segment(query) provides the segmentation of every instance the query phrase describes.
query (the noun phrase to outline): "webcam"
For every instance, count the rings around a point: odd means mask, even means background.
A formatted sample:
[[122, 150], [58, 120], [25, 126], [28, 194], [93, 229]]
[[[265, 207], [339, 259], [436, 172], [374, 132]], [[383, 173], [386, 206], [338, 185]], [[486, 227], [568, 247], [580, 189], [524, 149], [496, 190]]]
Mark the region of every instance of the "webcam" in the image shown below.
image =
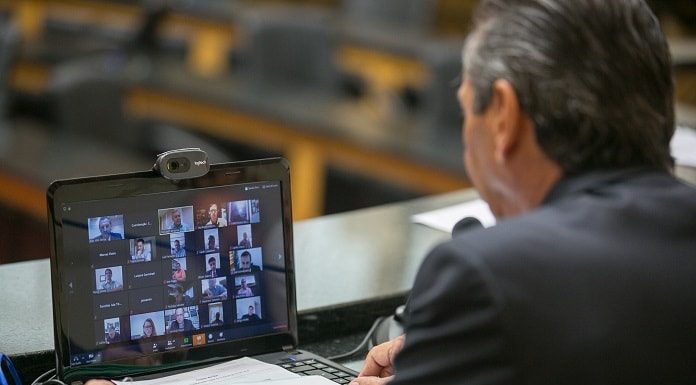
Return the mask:
[[203, 176], [208, 173], [210, 166], [208, 161], [208, 157], [206, 152], [198, 148], [181, 149], [171, 150], [158, 155], [157, 159], [152, 169], [159, 172], [164, 178], [171, 180], [181, 180], [195, 178]]

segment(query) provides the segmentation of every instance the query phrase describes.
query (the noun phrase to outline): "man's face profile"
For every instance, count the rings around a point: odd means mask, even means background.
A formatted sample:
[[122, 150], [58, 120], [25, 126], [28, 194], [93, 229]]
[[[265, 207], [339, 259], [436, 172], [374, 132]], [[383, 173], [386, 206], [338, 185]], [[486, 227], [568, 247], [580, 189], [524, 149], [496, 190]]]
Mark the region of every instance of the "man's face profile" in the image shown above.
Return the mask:
[[104, 272], [106, 279], [107, 282], [111, 282], [112, 278], [112, 271], [108, 269]]
[[253, 306], [249, 306], [248, 310], [248, 314], [250, 315], [254, 314], [254, 310]]
[[240, 257], [240, 268], [243, 269], [249, 269], [251, 264], [250, 257], [248, 254], [245, 254]]
[[144, 249], [144, 243], [140, 241], [139, 240], [136, 244], [136, 249], [138, 252], [142, 252]]
[[183, 325], [184, 317], [184, 312], [182, 308], [177, 308], [175, 311], [175, 315], [177, 323], [181, 325], [182, 323]]
[[208, 264], [210, 268], [210, 270], [215, 270], [216, 268], [216, 261], [214, 260], [212, 260], [208, 262]]
[[180, 249], [180, 242], [177, 240], [174, 241], [174, 246], [177, 251]]

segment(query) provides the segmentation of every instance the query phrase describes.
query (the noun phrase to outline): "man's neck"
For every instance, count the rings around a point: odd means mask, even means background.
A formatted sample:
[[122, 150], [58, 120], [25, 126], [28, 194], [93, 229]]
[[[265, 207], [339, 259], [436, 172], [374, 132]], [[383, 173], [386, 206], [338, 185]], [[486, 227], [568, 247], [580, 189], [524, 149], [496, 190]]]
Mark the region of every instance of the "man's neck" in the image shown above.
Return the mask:
[[522, 214], [532, 210], [540, 206], [549, 193], [562, 177], [563, 173], [560, 167], [551, 161], [537, 162], [528, 166], [526, 171], [520, 170], [516, 170], [511, 179], [512, 187], [508, 189], [500, 209], [499, 217], [510, 217]]

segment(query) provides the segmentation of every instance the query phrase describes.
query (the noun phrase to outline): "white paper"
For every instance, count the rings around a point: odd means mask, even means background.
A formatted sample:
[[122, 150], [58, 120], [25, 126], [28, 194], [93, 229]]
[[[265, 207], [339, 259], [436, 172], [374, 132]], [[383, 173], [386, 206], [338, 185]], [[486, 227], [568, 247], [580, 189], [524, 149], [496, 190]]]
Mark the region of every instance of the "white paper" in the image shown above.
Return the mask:
[[495, 225], [496, 221], [487, 203], [479, 198], [471, 201], [415, 215], [411, 218], [414, 223], [419, 223], [446, 232], [451, 233], [456, 223], [460, 220], [466, 217], [474, 217], [478, 219], [484, 227], [490, 227]]
[[127, 385], [131, 384], [142, 385], [211, 385], [220, 384], [253, 385], [263, 384], [278, 385], [309, 385], [336, 384], [327, 379], [319, 376], [300, 376], [279, 366], [262, 362], [248, 357], [239, 359], [179, 374], [148, 380], [126, 382], [120, 381], [113, 381], [118, 385]]
[[674, 157], [677, 165], [684, 166], [696, 167], [696, 130], [683, 127], [677, 127], [670, 144], [672, 156]]

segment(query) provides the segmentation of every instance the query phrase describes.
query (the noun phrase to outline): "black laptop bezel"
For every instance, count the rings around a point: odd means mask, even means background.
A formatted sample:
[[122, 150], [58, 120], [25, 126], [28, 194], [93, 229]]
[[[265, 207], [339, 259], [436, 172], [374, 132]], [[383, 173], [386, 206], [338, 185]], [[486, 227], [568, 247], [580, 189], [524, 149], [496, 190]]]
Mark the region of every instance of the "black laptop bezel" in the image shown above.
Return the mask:
[[210, 170], [205, 176], [193, 179], [174, 181], [165, 179], [155, 171], [148, 171], [114, 175], [55, 181], [48, 188], [47, 197], [50, 243], [50, 254], [56, 361], [58, 378], [71, 381], [92, 377], [102, 369], [100, 377], [114, 377], [133, 374], [156, 372], [158, 367], [145, 367], [134, 365], [130, 358], [105, 364], [91, 364], [71, 368], [65, 317], [67, 313], [62, 309], [64, 282], [59, 271], [59, 264], [65, 258], [62, 252], [63, 236], [61, 225], [61, 208], [64, 204], [96, 200], [104, 200], [142, 195], [266, 181], [280, 181], [282, 201], [283, 230], [285, 253], [287, 302], [288, 310], [288, 331], [269, 335], [190, 348], [182, 359], [182, 351], [154, 353], [150, 356], [162, 364], [160, 370], [170, 370], [178, 365], [195, 365], [224, 359], [261, 354], [298, 346], [292, 219], [289, 163], [283, 157], [211, 165]]

